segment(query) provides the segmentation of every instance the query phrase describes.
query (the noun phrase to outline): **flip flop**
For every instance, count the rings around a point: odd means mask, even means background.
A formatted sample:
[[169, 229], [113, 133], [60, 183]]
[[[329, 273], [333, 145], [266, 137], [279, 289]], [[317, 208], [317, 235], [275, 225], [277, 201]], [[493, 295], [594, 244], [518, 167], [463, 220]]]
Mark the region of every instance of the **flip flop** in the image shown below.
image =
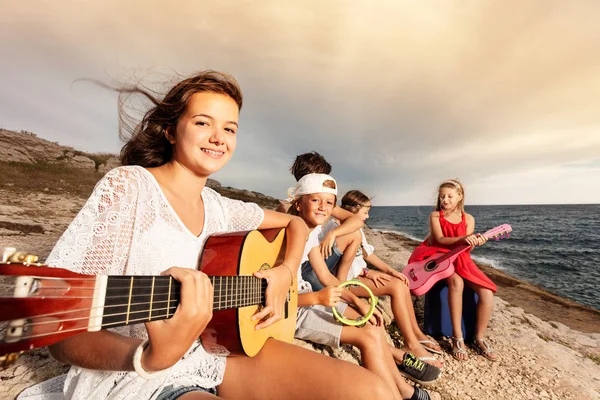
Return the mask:
[[[432, 366], [441, 370], [441, 369], [443, 366], [443, 362], [439, 360], [434, 357], [428, 356], [424, 356], [422, 357], [416, 357], [420, 360]], [[428, 362], [431, 361], [439, 362], [442, 365], [439, 367]]]
[[[439, 344], [435, 341], [432, 338], [428, 337], [429, 339], [420, 340], [419, 343], [427, 350], [432, 353], [437, 354], [443, 354], [443, 353]], [[428, 344], [440, 347], [439, 349], [433, 348], [427, 345]]]

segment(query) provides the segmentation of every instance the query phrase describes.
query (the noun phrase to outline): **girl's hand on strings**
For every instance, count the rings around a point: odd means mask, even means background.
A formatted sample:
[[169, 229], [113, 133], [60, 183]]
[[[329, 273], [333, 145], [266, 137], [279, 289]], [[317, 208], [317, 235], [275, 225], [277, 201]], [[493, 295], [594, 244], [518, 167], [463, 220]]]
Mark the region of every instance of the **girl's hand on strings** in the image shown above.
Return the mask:
[[343, 289], [338, 287], [329, 286], [317, 292], [319, 301], [319, 305], [320, 304], [327, 307], [333, 307], [339, 302], [342, 295]]
[[372, 280], [376, 288], [382, 287], [386, 285], [387, 283], [391, 281], [392, 277], [388, 274], [377, 271], [373, 271], [372, 269], [368, 271], [367, 278]]
[[466, 236], [464, 240], [466, 244], [470, 245], [471, 247], [472, 248], [473, 248], [478, 245], [479, 241], [479, 240], [475, 234], [471, 234], [471, 235]]
[[282, 264], [278, 267], [272, 268], [254, 273], [255, 277], [267, 280], [266, 299], [265, 307], [254, 315], [253, 314], [252, 321], [261, 321], [255, 327], [256, 330], [265, 328], [282, 319], [284, 314], [284, 308], [292, 281], [291, 272], [289, 268]]
[[319, 246], [320, 246], [320, 252], [323, 258], [326, 259], [331, 256], [332, 252], [333, 253], [332, 249], [335, 243], [336, 237], [336, 236], [333, 230], [330, 230], [325, 236], [321, 242]]
[[[171, 367], [180, 360], [198, 338], [212, 318], [213, 306], [213, 287], [207, 275], [197, 270], [187, 268], [171, 267], [160, 275], [169, 275], [181, 283], [180, 296], [180, 302], [173, 314], [172, 318], [159, 321], [147, 322], [145, 324], [148, 334], [149, 343], [142, 354], [141, 363], [144, 369], [149, 372], [162, 370]], [[165, 307], [157, 307], [157, 313], [165, 313]]]

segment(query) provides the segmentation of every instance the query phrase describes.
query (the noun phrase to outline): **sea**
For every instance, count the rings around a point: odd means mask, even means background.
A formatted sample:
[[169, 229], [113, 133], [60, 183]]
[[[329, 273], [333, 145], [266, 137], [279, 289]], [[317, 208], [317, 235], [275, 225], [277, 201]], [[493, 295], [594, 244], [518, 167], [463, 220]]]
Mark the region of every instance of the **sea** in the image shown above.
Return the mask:
[[[502, 224], [510, 224], [514, 230], [509, 237], [498, 241], [490, 240], [484, 245], [473, 250], [472, 255], [474, 260], [490, 265], [515, 277], [543, 288], [557, 295], [568, 298], [576, 302], [600, 310], [600, 204], [586, 205], [515, 205], [465, 206], [466, 211], [475, 217], [476, 232], [483, 232]], [[370, 215], [367, 225], [372, 229], [397, 233], [416, 240], [422, 241], [428, 233], [428, 217], [433, 210], [433, 206], [380, 206], [371, 208]]]

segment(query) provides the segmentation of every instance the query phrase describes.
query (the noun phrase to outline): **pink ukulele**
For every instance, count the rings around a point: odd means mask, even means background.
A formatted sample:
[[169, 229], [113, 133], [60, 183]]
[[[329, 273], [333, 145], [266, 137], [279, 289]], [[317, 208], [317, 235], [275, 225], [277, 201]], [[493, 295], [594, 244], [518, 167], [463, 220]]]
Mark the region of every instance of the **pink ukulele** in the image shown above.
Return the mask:
[[[427, 259], [408, 264], [401, 272], [409, 278], [411, 294], [421, 296], [431, 289], [435, 283], [452, 275], [455, 270], [453, 262], [461, 253], [469, 249], [471, 245], [463, 244], [456, 247], [447, 253], [439, 252], [432, 255]], [[494, 238], [497, 240], [507, 237], [512, 230], [511, 226], [507, 224], [503, 224], [484, 233], [483, 236], [489, 239]]]

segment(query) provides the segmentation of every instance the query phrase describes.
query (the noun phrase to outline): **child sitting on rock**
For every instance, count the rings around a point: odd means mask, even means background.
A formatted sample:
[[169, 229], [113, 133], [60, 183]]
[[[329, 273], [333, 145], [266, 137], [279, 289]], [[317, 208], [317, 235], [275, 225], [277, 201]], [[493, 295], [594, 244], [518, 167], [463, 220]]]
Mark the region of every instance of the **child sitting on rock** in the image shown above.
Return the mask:
[[[417, 321], [406, 277], [381, 260], [374, 252], [374, 247], [368, 243], [362, 229], [360, 228], [361, 244], [351, 265], [340, 264], [337, 268], [329, 269], [336, 275], [339, 280], [357, 279], [366, 284], [376, 296], [390, 295], [392, 312], [399, 329], [403, 336], [406, 349], [417, 356], [421, 360], [441, 368], [442, 363], [434, 358], [429, 352], [441, 354], [441, 348], [435, 340], [422, 332]], [[341, 203], [343, 209], [352, 213], [360, 218], [363, 222], [368, 219], [371, 202], [368, 196], [357, 190], [351, 190], [343, 196]], [[368, 293], [363, 287], [352, 287], [351, 291], [359, 297], [368, 297]], [[334, 220], [330, 220], [323, 228], [323, 233], [337, 225]], [[377, 268], [377, 270], [367, 268], [367, 264]], [[301, 265], [302, 272], [307, 268]]]
[[[323, 224], [330, 216], [336, 202], [337, 186], [334, 178], [324, 174], [308, 174], [301, 178], [295, 187], [290, 190], [292, 199], [289, 213], [300, 216], [306, 223], [310, 232], [304, 251], [301, 264], [309, 262], [314, 266], [320, 279], [327, 286], [315, 292], [309, 283], [298, 273], [298, 307], [297, 327], [295, 337], [336, 348], [342, 343], [352, 344], [360, 349], [362, 357], [362, 365], [382, 378], [397, 399], [413, 399], [424, 400], [430, 398], [427, 392], [417, 387], [412, 387], [402, 378], [400, 372], [421, 383], [428, 383], [436, 379], [440, 372], [438, 368], [422, 362], [411, 354], [400, 351], [387, 344], [382, 327], [382, 316], [377, 310], [364, 327], [345, 326], [335, 320], [331, 307], [336, 307], [338, 313], [349, 318], [355, 318], [368, 312], [370, 306], [349, 291], [338, 288], [340, 281], [330, 273], [321, 255], [319, 237]], [[403, 362], [396, 364], [392, 349]], [[352, 305], [353, 309], [345, 303], [339, 303], [340, 298]]]
[[[336, 266], [343, 268], [349, 268], [353, 261], [356, 253], [360, 247], [361, 241], [360, 230], [363, 226], [363, 221], [352, 213], [334, 204], [331, 217], [341, 222], [329, 227], [326, 233], [320, 237], [320, 253], [330, 269]], [[323, 156], [315, 151], [311, 151], [297, 156], [290, 168], [292, 174], [297, 181], [309, 174], [331, 174], [332, 167]], [[304, 279], [312, 284], [314, 290], [319, 290], [323, 287], [310, 266], [302, 272]], [[280, 203], [277, 211], [287, 213], [292, 199], [288, 198]]]

